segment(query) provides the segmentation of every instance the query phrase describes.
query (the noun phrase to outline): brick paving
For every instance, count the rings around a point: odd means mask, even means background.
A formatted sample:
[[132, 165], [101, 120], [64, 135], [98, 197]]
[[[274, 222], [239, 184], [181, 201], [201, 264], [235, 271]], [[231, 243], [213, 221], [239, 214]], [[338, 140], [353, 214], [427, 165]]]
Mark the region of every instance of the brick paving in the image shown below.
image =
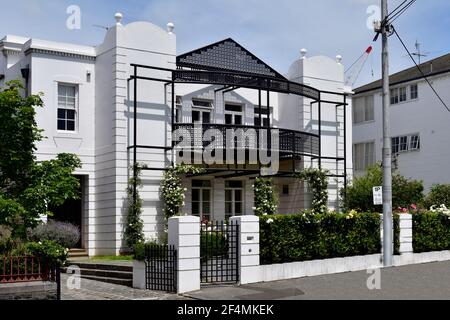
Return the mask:
[[82, 278], [80, 289], [69, 289], [67, 285], [68, 275], [63, 273], [61, 276], [61, 299], [64, 300], [171, 300], [190, 299], [176, 294], [157, 291], [143, 290], [135, 289], [125, 286], [101, 282]]

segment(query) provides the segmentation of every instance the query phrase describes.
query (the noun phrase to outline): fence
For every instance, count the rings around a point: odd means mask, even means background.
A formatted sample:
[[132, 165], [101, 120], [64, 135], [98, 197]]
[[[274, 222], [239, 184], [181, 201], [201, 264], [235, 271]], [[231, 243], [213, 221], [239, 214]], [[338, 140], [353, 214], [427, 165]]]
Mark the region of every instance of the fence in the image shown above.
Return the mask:
[[171, 292], [176, 292], [177, 251], [173, 245], [155, 245], [146, 245], [145, 256], [146, 288], [150, 290], [157, 290]]
[[59, 266], [55, 266], [44, 260], [38, 257], [30, 256], [6, 256], [1, 258], [0, 259], [0, 284], [7, 283], [33, 282], [38, 281], [45, 281], [56, 282], [57, 286], [57, 299], [60, 300], [61, 292], [61, 287], [60, 270]]

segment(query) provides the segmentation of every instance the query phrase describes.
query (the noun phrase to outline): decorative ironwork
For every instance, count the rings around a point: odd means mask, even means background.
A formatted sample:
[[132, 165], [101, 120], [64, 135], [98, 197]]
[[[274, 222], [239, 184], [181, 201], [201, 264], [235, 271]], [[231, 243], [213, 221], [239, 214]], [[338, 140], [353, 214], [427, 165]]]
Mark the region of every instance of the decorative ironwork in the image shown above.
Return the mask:
[[283, 76], [251, 53], [231, 38], [229, 38], [185, 54], [181, 55], [177, 57], [177, 67], [186, 67], [201, 70], [220, 70], [251, 74], [285, 79]]
[[239, 281], [239, 271], [238, 267], [239, 263], [238, 253], [239, 237], [239, 226], [236, 221], [223, 222], [211, 221], [206, 224], [201, 224], [200, 233], [201, 277], [201, 283], [235, 283]]
[[270, 91], [288, 94], [293, 94], [302, 96], [319, 101], [320, 95], [320, 91], [311, 87], [284, 79], [272, 78], [241, 73], [235, 73], [219, 71], [178, 70], [172, 72], [173, 81], [180, 83], [208, 84], [219, 85], [233, 86], [254, 89], [268, 90]]
[[145, 253], [146, 275], [146, 288], [150, 290], [155, 290], [171, 292], [176, 292], [176, 283], [177, 261], [177, 251], [173, 245], [155, 245], [146, 245]]
[[[181, 143], [183, 137], [190, 136], [190, 146], [193, 148], [204, 148], [208, 146], [211, 149], [226, 149], [232, 146], [249, 150], [266, 150], [272, 148], [269, 143], [264, 144], [267, 140], [258, 141], [258, 137], [268, 135], [276, 138], [278, 135], [278, 149], [271, 150], [279, 153], [280, 158], [291, 156], [319, 156], [319, 136], [311, 133], [277, 128], [269, 128], [253, 126], [239, 125], [215, 124], [176, 123], [173, 130], [177, 130], [176, 134], [174, 138], [175, 145]], [[214, 141], [203, 141], [204, 134], [208, 130], [217, 130]], [[233, 129], [234, 143], [227, 140], [227, 130]], [[197, 126], [202, 129], [200, 133], [195, 130]], [[178, 148], [189, 148], [189, 146], [184, 146], [181, 144]], [[272, 146], [277, 144], [272, 143]]]

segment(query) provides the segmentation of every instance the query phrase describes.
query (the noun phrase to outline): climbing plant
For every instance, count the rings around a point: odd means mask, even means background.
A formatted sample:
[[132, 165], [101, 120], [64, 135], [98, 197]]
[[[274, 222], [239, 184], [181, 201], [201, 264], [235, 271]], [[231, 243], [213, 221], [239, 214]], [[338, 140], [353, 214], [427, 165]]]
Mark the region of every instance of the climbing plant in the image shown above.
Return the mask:
[[[125, 236], [126, 243], [129, 248], [134, 248], [139, 243], [144, 242], [144, 234], [143, 230], [144, 226], [143, 220], [141, 219], [142, 209], [142, 200], [139, 194], [139, 190], [142, 186], [141, 174], [142, 166], [138, 164], [132, 165], [133, 175], [129, 180], [127, 191], [128, 204], [126, 225], [124, 234]], [[134, 194], [134, 185], [136, 185], [136, 194]]]
[[296, 177], [300, 180], [305, 181], [308, 185], [311, 190], [312, 194], [312, 211], [317, 214], [322, 214], [327, 213], [328, 209], [328, 181], [327, 177], [328, 171], [316, 168], [308, 168], [296, 173]]
[[164, 172], [163, 179], [161, 183], [161, 195], [164, 202], [164, 212], [166, 220], [171, 217], [180, 213], [180, 209], [184, 206], [186, 188], [183, 187], [182, 184], [181, 176], [188, 173], [195, 174], [203, 172], [204, 168], [200, 168], [190, 165], [181, 164], [174, 167], [170, 167], [167, 171]]
[[278, 201], [277, 197], [274, 191], [273, 182], [271, 178], [265, 178], [259, 177], [255, 179], [254, 188], [254, 207], [255, 205], [254, 211], [255, 215], [272, 215], [277, 213]]

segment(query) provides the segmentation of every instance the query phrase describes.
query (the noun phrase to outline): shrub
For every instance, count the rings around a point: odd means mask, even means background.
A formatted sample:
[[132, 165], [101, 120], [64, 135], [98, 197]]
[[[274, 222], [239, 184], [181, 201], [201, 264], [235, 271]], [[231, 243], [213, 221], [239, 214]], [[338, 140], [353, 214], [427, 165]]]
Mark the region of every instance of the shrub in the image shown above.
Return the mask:
[[376, 213], [357, 213], [353, 211], [347, 214], [330, 213], [320, 214], [312, 214], [308, 213], [288, 215], [277, 215], [260, 217], [260, 243], [261, 263], [267, 264], [309, 260], [379, 253], [381, 249], [380, 236], [380, 215]]
[[308, 168], [296, 173], [296, 176], [299, 180], [306, 181], [311, 191], [312, 195], [312, 199], [311, 208], [314, 213], [326, 213], [328, 210], [328, 179], [327, 175], [330, 173], [328, 171], [316, 168]]
[[413, 214], [413, 251], [417, 253], [424, 252], [446, 250], [450, 250], [450, 217], [440, 212], [418, 212]]
[[135, 260], [143, 261], [146, 260], [148, 250], [152, 249], [153, 256], [151, 257], [156, 258], [163, 258], [167, 256], [167, 249], [166, 251], [167, 245], [163, 244], [160, 244], [155, 241], [149, 241], [147, 242], [140, 242], [134, 245], [134, 249], [133, 258]]
[[78, 227], [70, 223], [66, 222], [62, 222], [50, 220], [45, 224], [40, 224], [35, 228], [29, 231], [29, 239], [36, 242], [45, 240], [49, 240], [54, 241], [60, 245], [66, 248], [70, 248], [74, 246], [79, 242], [80, 236], [80, 231]]
[[50, 240], [44, 240], [39, 242], [29, 242], [17, 247], [10, 252], [9, 256], [30, 256], [39, 257], [42, 262], [50, 264], [56, 266], [63, 266], [66, 260], [68, 255], [68, 249], [62, 246], [54, 241]]
[[210, 258], [216, 256], [226, 255], [228, 252], [228, 242], [225, 234], [219, 233], [205, 233], [201, 233], [200, 241], [201, 245], [200, 246], [200, 256], [203, 258]]
[[429, 209], [430, 207], [434, 205], [438, 205], [438, 206], [443, 204], [448, 207], [450, 207], [450, 184], [437, 184], [432, 187], [430, 191], [427, 195], [424, 200], [424, 204], [425, 208]]
[[254, 185], [254, 204], [255, 208], [254, 211], [255, 215], [269, 215], [276, 214], [278, 205], [278, 201], [275, 193], [273, 189], [273, 183], [272, 179], [268, 178], [264, 178], [256, 177]]
[[[348, 211], [353, 209], [363, 212], [376, 212], [381, 210], [381, 206], [373, 205], [373, 197], [372, 188], [375, 186], [382, 186], [382, 169], [380, 165], [375, 165], [367, 169], [366, 175], [359, 177], [355, 177], [350, 185], [345, 189], [341, 189], [342, 206], [345, 211]], [[421, 181], [409, 180], [402, 176], [395, 171], [392, 176], [392, 208], [409, 208], [411, 204], [421, 203], [423, 199], [423, 184]]]

